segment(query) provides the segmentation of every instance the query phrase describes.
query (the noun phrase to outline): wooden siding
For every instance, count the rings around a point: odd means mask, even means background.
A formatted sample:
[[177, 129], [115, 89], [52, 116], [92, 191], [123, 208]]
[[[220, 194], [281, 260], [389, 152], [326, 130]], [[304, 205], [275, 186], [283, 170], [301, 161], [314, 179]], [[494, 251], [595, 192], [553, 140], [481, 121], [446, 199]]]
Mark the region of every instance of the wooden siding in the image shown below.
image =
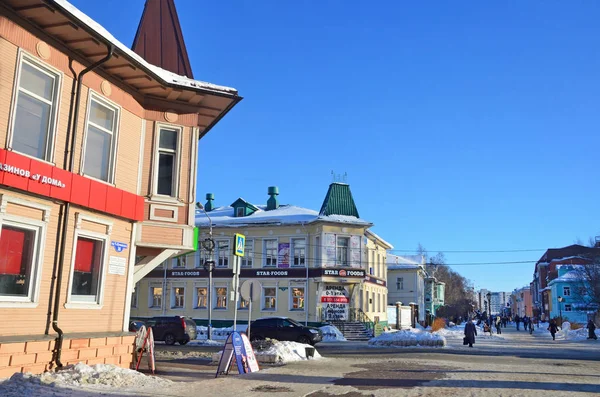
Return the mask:
[[179, 228], [173, 228], [144, 224], [142, 227], [141, 237], [142, 239], [142, 244], [145, 243], [167, 245], [174, 245], [179, 246], [183, 245], [183, 229]]

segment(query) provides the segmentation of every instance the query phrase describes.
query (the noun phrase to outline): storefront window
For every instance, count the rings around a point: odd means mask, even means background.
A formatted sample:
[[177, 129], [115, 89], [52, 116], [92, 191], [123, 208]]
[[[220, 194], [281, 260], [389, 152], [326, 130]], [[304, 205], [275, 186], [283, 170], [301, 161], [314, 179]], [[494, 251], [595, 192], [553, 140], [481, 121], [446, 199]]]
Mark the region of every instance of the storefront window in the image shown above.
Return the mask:
[[173, 304], [172, 308], [184, 308], [185, 298], [184, 300], [185, 292], [185, 288], [181, 287], [174, 287], [172, 291], [172, 294]]
[[30, 286], [32, 285], [34, 261], [34, 252], [36, 236], [36, 231], [12, 226], [2, 225], [0, 236], [0, 296], [26, 297], [29, 296]]
[[162, 306], [162, 299], [163, 291], [162, 287], [151, 287], [150, 290], [150, 307], [155, 308], [161, 308]]
[[76, 244], [75, 260], [71, 294], [73, 301], [88, 302], [99, 302], [102, 264], [104, 245], [104, 241], [78, 236]]
[[207, 302], [207, 288], [205, 287], [199, 287], [197, 288], [196, 289], [197, 297], [196, 308], [204, 308], [208, 307]]
[[243, 310], [247, 310], [249, 307], [249, 301], [246, 300], [240, 297], [239, 305], [238, 309]]
[[292, 239], [293, 261], [293, 265], [302, 267], [306, 265], [306, 239]]
[[291, 290], [291, 310], [304, 310], [305, 292], [305, 287], [292, 287]]
[[276, 309], [276, 292], [277, 288], [275, 287], [263, 287], [263, 305], [262, 310], [275, 311]]
[[218, 287], [216, 288], [215, 289], [215, 309], [227, 309], [227, 287]]

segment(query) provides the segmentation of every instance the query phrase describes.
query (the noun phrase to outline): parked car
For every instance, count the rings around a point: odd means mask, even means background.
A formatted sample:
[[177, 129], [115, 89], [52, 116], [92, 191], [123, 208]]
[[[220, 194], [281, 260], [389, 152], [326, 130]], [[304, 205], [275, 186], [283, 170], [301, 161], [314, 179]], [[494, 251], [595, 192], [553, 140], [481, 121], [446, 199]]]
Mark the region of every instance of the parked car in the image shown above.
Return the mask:
[[146, 326], [152, 327], [154, 339], [156, 341], [163, 341], [168, 345], [174, 345], [176, 341], [181, 345], [185, 345], [191, 340], [196, 339], [197, 334], [196, 323], [191, 318], [182, 316], [167, 316], [165, 317], [154, 317], [146, 321]]
[[129, 332], [137, 332], [141, 327], [145, 325], [144, 321], [134, 320], [129, 322]]
[[250, 332], [250, 337], [252, 341], [270, 338], [282, 341], [293, 341], [306, 344], [314, 345], [322, 340], [323, 336], [321, 330], [317, 328], [305, 326], [292, 319], [285, 317], [267, 317], [258, 319], [251, 323]]

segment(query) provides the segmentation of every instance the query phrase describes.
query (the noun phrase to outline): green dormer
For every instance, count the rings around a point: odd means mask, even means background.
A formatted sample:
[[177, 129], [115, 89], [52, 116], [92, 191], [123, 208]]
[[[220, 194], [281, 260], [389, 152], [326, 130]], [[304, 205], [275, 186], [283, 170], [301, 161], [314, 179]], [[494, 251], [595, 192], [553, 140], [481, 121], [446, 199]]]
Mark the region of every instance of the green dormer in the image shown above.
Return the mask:
[[321, 216], [336, 215], [340, 215], [353, 216], [359, 219], [359, 215], [348, 184], [333, 182], [330, 186], [321, 208], [320, 213]]
[[242, 217], [250, 215], [259, 210], [259, 208], [239, 197], [235, 202], [229, 205], [234, 208], [234, 212], [233, 217]]

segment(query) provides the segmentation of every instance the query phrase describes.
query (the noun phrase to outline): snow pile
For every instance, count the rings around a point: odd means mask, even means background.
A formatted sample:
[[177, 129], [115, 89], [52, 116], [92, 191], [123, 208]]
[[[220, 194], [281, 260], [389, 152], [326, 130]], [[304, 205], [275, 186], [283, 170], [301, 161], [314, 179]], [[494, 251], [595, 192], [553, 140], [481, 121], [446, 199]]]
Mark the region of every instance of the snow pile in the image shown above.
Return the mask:
[[[233, 332], [233, 327], [217, 328], [212, 327], [212, 340], [218, 340], [225, 341], [231, 332]], [[208, 336], [208, 327], [202, 326], [197, 326], [197, 335], [196, 340], [206, 340]], [[247, 328], [247, 325], [236, 325], [236, 331], [241, 332], [246, 332]]]
[[432, 347], [442, 347], [446, 346], [446, 338], [438, 333], [433, 333], [416, 329], [409, 330], [403, 330], [401, 331], [384, 333], [377, 337], [371, 339], [368, 343], [372, 346], [386, 346], [409, 347], [415, 346]]
[[129, 389], [154, 389], [168, 387], [172, 384], [172, 381], [152, 376], [148, 376], [136, 371], [106, 364], [96, 364], [91, 366], [81, 363], [67, 367], [59, 372], [47, 372], [39, 375], [15, 373], [11, 378], [0, 385], [0, 395], [17, 397], [53, 394], [57, 392], [52, 388], [61, 388], [80, 387], [104, 389], [112, 388]]
[[[260, 361], [260, 356], [264, 356], [268, 355], [277, 357], [275, 362], [284, 364], [290, 362], [299, 361], [308, 359], [306, 355], [306, 348], [314, 348], [313, 346], [296, 342], [286, 341], [275, 341], [274, 344], [265, 350], [255, 352], [258, 360]], [[314, 358], [318, 359], [322, 357], [315, 348], [314, 354]]]
[[456, 338], [460, 337], [460, 338], [464, 337], [464, 329], [457, 328], [453, 329], [442, 328], [434, 333], [445, 337], [451, 337]]
[[321, 330], [323, 334], [323, 341], [327, 342], [340, 341], [347, 341], [346, 339], [338, 328], [332, 325], [326, 325], [328, 326], [324, 326], [320, 327]]
[[212, 339], [207, 341], [206, 337], [203, 339], [198, 339], [188, 342], [188, 345], [197, 346], [223, 346], [225, 342], [225, 339], [223, 339], [219, 338], [218, 340]]
[[[561, 329], [557, 334], [557, 338], [563, 338], [567, 340], [585, 340], [589, 337], [589, 332], [587, 328], [580, 328], [575, 330], [571, 329], [571, 324], [568, 322], [563, 322], [563, 325]], [[597, 337], [600, 337], [600, 330], [596, 329], [595, 333]]]

